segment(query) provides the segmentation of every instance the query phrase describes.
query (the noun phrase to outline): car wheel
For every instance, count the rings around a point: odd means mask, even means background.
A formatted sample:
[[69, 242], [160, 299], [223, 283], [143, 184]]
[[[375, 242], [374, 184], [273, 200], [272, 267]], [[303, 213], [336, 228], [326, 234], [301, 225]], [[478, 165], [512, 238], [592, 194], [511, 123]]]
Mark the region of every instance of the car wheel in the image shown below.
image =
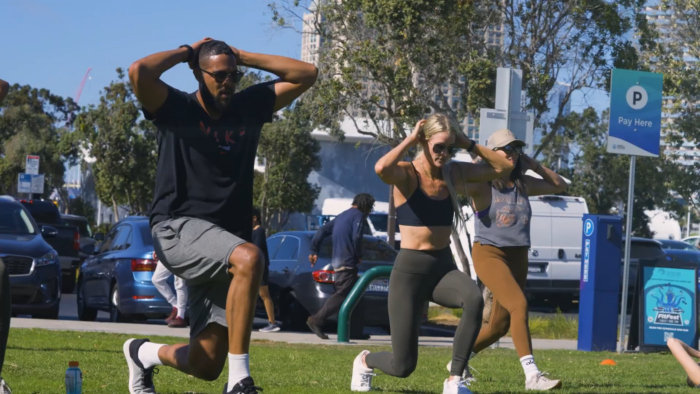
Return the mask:
[[110, 300], [110, 322], [128, 323], [132, 321], [131, 316], [123, 314], [119, 309], [119, 297], [118, 288], [117, 284], [113, 284]]
[[76, 297], [78, 317], [80, 321], [96, 321], [98, 311], [95, 309], [89, 307], [86, 302], [86, 298], [84, 292], [84, 287], [82, 283], [82, 279], [79, 279], [76, 291]]
[[41, 312], [36, 315], [38, 316], [32, 316], [37, 318], [44, 319], [56, 320], [59, 318], [60, 298], [59, 301], [52, 307]]
[[286, 294], [285, 296], [281, 297], [279, 318], [282, 323], [282, 329], [286, 331], [309, 331], [306, 321], [310, 315], [309, 314], [302, 305], [298, 302], [294, 296], [290, 294]]
[[71, 270], [68, 272], [62, 272], [62, 280], [61, 289], [62, 293], [66, 294], [70, 294], [75, 290], [76, 284], [76, 270]]

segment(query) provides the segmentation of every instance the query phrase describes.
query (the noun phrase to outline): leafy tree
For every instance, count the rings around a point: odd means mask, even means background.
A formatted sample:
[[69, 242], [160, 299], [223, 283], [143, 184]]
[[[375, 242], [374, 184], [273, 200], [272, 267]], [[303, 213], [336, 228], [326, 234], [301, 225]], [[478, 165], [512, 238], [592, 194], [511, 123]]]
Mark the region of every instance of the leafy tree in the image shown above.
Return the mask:
[[299, 102], [291, 109], [286, 109], [280, 118], [263, 128], [257, 156], [265, 162], [265, 173], [256, 173], [254, 184], [255, 204], [260, 207], [262, 220], [268, 228], [275, 230], [285, 225], [291, 213], [311, 211], [320, 191], [319, 187], [308, 182], [311, 171], [320, 169], [321, 163], [318, 153], [320, 149], [319, 143], [311, 134], [312, 128], [310, 119], [303, 103]]
[[[560, 172], [573, 181], [567, 193], [585, 198], [591, 213], [607, 214], [613, 209], [626, 203], [628, 195], [629, 156], [607, 153], [606, 135], [608, 127], [608, 110], [600, 116], [593, 108], [588, 108], [581, 113], [571, 113], [563, 122], [565, 136], [575, 142], [575, 147], [572, 152], [574, 157], [572, 167]], [[677, 216], [683, 214], [683, 208], [669, 191], [680, 187], [684, 183], [687, 188], [697, 187], [700, 181], [688, 179], [687, 168], [674, 162], [673, 158], [662, 156], [658, 158], [638, 157], [636, 165], [635, 190], [633, 212], [633, 233], [639, 236], [652, 237], [648, 226], [649, 220], [644, 211], [648, 210], [661, 209], [673, 213]], [[620, 214], [627, 212], [625, 208]]]
[[64, 187], [65, 163], [75, 164], [79, 158], [77, 139], [70, 129], [75, 112], [79, 109], [72, 99], [58, 96], [45, 89], [37, 89], [27, 85], [21, 86], [16, 84], [10, 88], [9, 94], [0, 107], [2, 111], [0, 117], [0, 194], [16, 194], [18, 174], [25, 172], [25, 155], [37, 155], [41, 157], [40, 170], [45, 176], [45, 189], [42, 197], [46, 198], [56, 189], [64, 202], [68, 202], [67, 193]]
[[[533, 157], [538, 156], [553, 140], [565, 119], [564, 110], [574, 92], [589, 88], [608, 88], [610, 72], [613, 67], [637, 69], [638, 55], [630, 38], [633, 28], [640, 38], [639, 45], [646, 45], [649, 34], [645, 17], [633, 10], [644, 5], [645, 0], [592, 0], [588, 1], [568, 0], [512, 0], [493, 2], [502, 18], [505, 37], [502, 66], [523, 70], [523, 85], [527, 98], [527, 108], [534, 113], [535, 128], [543, 131], [543, 140]], [[550, 93], [558, 82], [567, 83], [568, 89], [557, 103], [550, 101]], [[542, 116], [551, 109], [555, 111], [548, 119]]]
[[95, 227], [96, 210], [94, 206], [87, 201], [86, 201], [81, 197], [77, 197], [70, 200], [70, 207], [71, 213], [77, 215], [85, 217], [88, 221], [91, 227]]
[[156, 130], [152, 123], [143, 119], [135, 95], [121, 68], [116, 68], [118, 79], [103, 90], [99, 105], [90, 105], [76, 118], [76, 129], [80, 133], [83, 147], [95, 161], [93, 167], [97, 195], [100, 200], [111, 202], [118, 221], [118, 205], [128, 204], [132, 211], [145, 211], [150, 203], [153, 195], [157, 157], [156, 140]]

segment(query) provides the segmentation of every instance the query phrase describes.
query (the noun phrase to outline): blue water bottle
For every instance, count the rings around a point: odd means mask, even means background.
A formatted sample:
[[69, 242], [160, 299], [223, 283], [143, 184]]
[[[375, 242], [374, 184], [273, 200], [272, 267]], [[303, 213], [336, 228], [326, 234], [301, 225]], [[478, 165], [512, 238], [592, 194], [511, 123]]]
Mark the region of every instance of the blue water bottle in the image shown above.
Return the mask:
[[82, 373], [79, 367], [79, 362], [75, 361], [71, 361], [65, 375], [66, 394], [82, 394]]

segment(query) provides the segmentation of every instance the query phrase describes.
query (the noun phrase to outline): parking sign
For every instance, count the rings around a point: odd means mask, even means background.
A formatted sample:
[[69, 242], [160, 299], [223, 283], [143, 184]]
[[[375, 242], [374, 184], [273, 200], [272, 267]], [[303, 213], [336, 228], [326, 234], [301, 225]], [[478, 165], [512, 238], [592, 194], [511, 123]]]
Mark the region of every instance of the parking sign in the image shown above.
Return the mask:
[[31, 193], [32, 179], [32, 175], [30, 174], [25, 174], [23, 173], [18, 175], [18, 193]]
[[662, 102], [663, 74], [619, 69], [614, 69], [612, 75], [610, 101], [610, 114], [607, 151], [611, 153], [642, 156], [659, 157], [660, 141]]
[[25, 173], [28, 174], [38, 175], [39, 173], [40, 156], [31, 155], [27, 155], [29, 156], [26, 156], [25, 169]]

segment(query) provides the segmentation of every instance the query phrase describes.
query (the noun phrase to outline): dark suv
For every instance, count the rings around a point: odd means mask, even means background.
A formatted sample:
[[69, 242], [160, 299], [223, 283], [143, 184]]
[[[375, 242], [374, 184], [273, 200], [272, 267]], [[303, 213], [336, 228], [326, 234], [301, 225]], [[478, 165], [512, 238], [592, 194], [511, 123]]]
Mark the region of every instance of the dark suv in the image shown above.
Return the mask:
[[12, 311], [14, 315], [29, 314], [33, 317], [53, 319], [58, 319], [61, 294], [61, 271], [58, 254], [43, 238], [57, 237], [57, 230], [50, 226], [43, 226], [40, 230], [32, 216], [23, 205], [11, 197], [0, 196], [0, 257], [5, 265], [10, 277], [12, 300]]

